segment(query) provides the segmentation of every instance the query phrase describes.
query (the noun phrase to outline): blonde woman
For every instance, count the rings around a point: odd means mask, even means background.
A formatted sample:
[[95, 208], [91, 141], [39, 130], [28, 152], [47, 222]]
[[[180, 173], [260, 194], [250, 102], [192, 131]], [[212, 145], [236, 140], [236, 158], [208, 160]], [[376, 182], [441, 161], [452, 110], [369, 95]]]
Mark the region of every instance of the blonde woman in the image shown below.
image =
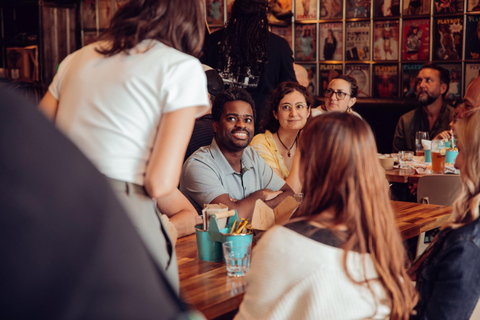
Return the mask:
[[276, 226], [266, 232], [254, 249], [251, 268], [246, 277], [248, 285], [236, 319], [380, 319], [407, 320], [417, 301], [416, 291], [405, 270], [406, 256], [401, 237], [396, 226], [383, 171], [378, 162], [374, 137], [367, 123], [355, 116], [337, 112], [331, 112], [314, 118], [304, 129], [299, 144], [300, 166], [300, 179], [303, 185], [304, 200], [298, 210], [300, 218], [292, 221], [284, 226]]
[[480, 195], [480, 126], [480, 109], [474, 109], [466, 114], [465, 118], [460, 120], [456, 128], [458, 136], [457, 142], [459, 150], [455, 166], [460, 169], [463, 185], [462, 192], [454, 204], [454, 208], [450, 221], [443, 227], [435, 240], [420, 259], [425, 258], [416, 274], [417, 288], [420, 294], [420, 300], [416, 308], [417, 315], [411, 319], [469, 319], [480, 297], [480, 221], [479, 217]]

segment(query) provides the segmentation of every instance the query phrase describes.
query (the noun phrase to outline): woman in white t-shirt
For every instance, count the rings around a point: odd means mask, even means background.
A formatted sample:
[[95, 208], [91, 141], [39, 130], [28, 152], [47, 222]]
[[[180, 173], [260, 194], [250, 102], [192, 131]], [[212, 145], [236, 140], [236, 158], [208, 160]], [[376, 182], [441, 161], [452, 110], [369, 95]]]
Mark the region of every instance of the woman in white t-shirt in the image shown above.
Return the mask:
[[194, 119], [208, 109], [209, 103], [205, 75], [199, 61], [195, 58], [201, 51], [204, 34], [204, 4], [199, 0], [130, 0], [114, 14], [109, 28], [100, 41], [86, 46], [65, 58], [40, 105], [41, 110], [76, 144], [108, 179], [126, 208], [152, 256], [165, 271], [172, 284], [178, 291], [178, 274], [175, 253], [167, 232], [161, 223], [153, 198], [166, 201], [179, 198], [177, 187], [183, 159], [194, 124]]

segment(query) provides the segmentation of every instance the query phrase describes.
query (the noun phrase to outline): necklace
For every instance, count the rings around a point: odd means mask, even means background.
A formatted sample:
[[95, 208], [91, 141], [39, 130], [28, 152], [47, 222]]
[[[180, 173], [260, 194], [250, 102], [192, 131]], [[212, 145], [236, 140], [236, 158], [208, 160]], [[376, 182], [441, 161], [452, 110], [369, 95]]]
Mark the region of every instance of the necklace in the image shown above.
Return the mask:
[[291, 157], [291, 150], [294, 146], [296, 143], [298, 137], [298, 133], [297, 135], [294, 141], [294, 142], [290, 148], [287, 148], [285, 144], [284, 144], [279, 136], [278, 130], [277, 132], [276, 131], [277, 135], [277, 136], [280, 142], [284, 148], [288, 151], [287, 155], [289, 156], [287, 157]]

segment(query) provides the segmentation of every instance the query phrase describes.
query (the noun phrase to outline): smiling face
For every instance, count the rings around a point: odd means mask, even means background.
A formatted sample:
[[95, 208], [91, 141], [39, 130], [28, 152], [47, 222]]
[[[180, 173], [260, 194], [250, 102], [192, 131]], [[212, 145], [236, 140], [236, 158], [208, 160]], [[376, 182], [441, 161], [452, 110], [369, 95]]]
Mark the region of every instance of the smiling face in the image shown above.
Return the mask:
[[328, 111], [339, 111], [344, 112], [355, 104], [357, 98], [353, 98], [350, 96], [351, 92], [351, 88], [350, 83], [342, 79], [333, 79], [329, 84], [327, 90], [331, 89], [335, 92], [342, 92], [347, 94], [343, 100], [339, 100], [334, 92], [330, 98], [325, 98], [325, 106]]
[[236, 151], [240, 151], [248, 146], [254, 135], [254, 119], [251, 105], [244, 101], [239, 100], [235, 101], [230, 101], [225, 103], [219, 122], [213, 122], [213, 128], [216, 134], [216, 142], [222, 150]]
[[274, 116], [279, 122], [281, 128], [285, 130], [301, 130], [305, 125], [309, 115], [310, 115], [310, 109], [307, 105], [305, 97], [299, 91], [294, 91], [290, 93], [285, 95], [280, 101], [277, 111], [273, 111]]

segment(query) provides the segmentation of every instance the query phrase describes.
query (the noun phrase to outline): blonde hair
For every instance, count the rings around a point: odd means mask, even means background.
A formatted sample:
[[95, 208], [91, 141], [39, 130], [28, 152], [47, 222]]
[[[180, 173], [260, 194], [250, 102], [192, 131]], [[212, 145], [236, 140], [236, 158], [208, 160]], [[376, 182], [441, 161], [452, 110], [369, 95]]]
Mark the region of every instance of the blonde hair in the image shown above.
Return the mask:
[[307, 124], [299, 142], [299, 150], [301, 159], [300, 168], [304, 178], [303, 185], [304, 199], [298, 211], [309, 220], [318, 222], [334, 232], [340, 226], [347, 226], [347, 237], [344, 246], [343, 268], [350, 280], [358, 284], [365, 283], [354, 280], [347, 269], [347, 256], [350, 251], [356, 251], [363, 255], [369, 254], [377, 272], [378, 278], [388, 297], [391, 309], [390, 319], [395, 320], [407, 320], [417, 301], [417, 293], [406, 272], [407, 259], [391, 206], [384, 172], [378, 161], [376, 144], [371, 130], [367, 123], [356, 116], [341, 112], [329, 112], [315, 118]]
[[459, 196], [456, 200], [453, 206], [453, 212], [448, 223], [442, 229], [449, 228], [455, 229], [465, 225], [475, 220], [479, 217], [480, 194], [480, 128], [478, 124], [480, 123], [480, 108], [469, 110], [462, 119], [460, 119], [456, 128], [458, 137], [458, 141], [460, 146], [463, 157], [463, 166], [461, 169], [461, 175], [463, 183], [462, 190]]

